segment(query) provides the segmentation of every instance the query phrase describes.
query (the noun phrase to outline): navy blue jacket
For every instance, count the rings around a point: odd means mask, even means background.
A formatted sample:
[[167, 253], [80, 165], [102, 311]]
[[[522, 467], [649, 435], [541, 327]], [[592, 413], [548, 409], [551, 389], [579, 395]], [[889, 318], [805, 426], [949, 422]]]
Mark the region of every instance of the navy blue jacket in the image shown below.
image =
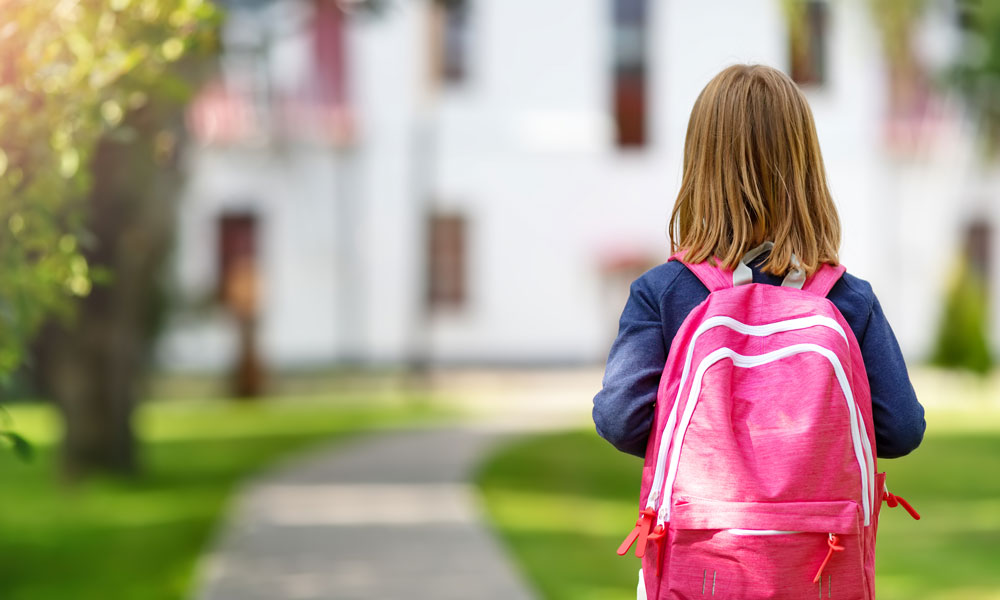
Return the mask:
[[[620, 320], [618, 335], [611, 348], [601, 390], [594, 398], [593, 416], [598, 434], [620, 450], [640, 457], [644, 455], [652, 423], [659, 381], [673, 337], [690, 311], [707, 298], [709, 291], [680, 261], [672, 261], [650, 269], [631, 284], [629, 297]], [[921, 443], [925, 427], [924, 412], [915, 395], [896, 339], [868, 282], [845, 273], [827, 296], [840, 311], [858, 339], [870, 383], [877, 455], [881, 458], [893, 458], [908, 454]], [[754, 282], [780, 285], [781, 278], [759, 271], [763, 256], [753, 263]]]

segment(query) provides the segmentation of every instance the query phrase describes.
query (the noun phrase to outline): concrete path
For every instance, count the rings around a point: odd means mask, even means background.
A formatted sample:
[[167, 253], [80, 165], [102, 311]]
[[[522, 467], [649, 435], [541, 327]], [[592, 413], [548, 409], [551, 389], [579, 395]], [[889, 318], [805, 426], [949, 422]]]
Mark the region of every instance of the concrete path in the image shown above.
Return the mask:
[[198, 600], [301, 600], [310, 599], [449, 600], [520, 600], [534, 597], [482, 521], [476, 493], [468, 482], [470, 471], [501, 436], [497, 433], [471, 427], [382, 433], [333, 446], [265, 474], [247, 485], [215, 548], [203, 565]]

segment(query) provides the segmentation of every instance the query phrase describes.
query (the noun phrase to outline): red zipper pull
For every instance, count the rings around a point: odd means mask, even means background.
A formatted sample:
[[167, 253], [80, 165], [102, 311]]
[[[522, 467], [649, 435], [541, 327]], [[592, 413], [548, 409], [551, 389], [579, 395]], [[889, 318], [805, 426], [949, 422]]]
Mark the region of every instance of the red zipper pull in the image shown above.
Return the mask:
[[654, 543], [657, 552], [655, 562], [655, 575], [658, 579], [661, 574], [661, 569], [663, 546], [666, 531], [664, 525], [658, 524], [648, 536], [648, 540]]
[[642, 558], [645, 552], [645, 548], [648, 536], [656, 515], [656, 511], [650, 508], [641, 511], [635, 526], [622, 543], [617, 550], [617, 554], [621, 556], [625, 555], [631, 546], [638, 541], [638, 545], [636, 549], [636, 556]]
[[920, 520], [921, 516], [910, 504], [910, 503], [900, 496], [890, 493], [886, 490], [885, 500], [890, 507], [895, 507], [898, 505], [902, 505], [904, 509], [908, 512], [913, 519]]
[[813, 580], [813, 584], [819, 581], [823, 571], [833, 556], [834, 552], [839, 552], [844, 550], [845, 546], [838, 546], [839, 538], [830, 532], [827, 543], [829, 547], [828, 553], [819, 568]]

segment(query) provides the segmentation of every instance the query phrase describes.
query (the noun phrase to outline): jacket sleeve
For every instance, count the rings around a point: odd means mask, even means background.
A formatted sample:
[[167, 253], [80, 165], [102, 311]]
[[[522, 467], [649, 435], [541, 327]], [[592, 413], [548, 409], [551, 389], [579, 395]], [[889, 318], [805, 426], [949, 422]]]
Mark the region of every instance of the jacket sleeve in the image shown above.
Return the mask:
[[876, 450], [878, 458], [898, 458], [911, 452], [921, 444], [926, 425], [923, 408], [918, 401], [910, 380], [898, 343], [876, 297], [872, 303], [867, 325], [860, 345], [870, 385], [876, 442]]
[[617, 337], [611, 348], [600, 392], [593, 399], [593, 417], [598, 434], [621, 451], [638, 456], [644, 456], [652, 422], [658, 387], [666, 355], [658, 301], [649, 290], [644, 280], [640, 278], [631, 284], [629, 297], [620, 319]]

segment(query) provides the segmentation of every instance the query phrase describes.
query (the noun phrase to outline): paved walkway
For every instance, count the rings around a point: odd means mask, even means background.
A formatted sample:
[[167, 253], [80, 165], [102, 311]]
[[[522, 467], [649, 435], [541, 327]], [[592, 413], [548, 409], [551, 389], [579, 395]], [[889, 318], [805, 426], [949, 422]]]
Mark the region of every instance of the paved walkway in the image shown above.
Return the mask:
[[204, 562], [199, 600], [301, 600], [310, 599], [449, 600], [524, 600], [534, 598], [482, 521], [475, 491], [467, 482], [471, 470], [501, 435], [477, 427], [381, 433], [336, 445], [265, 474], [247, 485], [213, 552]]

